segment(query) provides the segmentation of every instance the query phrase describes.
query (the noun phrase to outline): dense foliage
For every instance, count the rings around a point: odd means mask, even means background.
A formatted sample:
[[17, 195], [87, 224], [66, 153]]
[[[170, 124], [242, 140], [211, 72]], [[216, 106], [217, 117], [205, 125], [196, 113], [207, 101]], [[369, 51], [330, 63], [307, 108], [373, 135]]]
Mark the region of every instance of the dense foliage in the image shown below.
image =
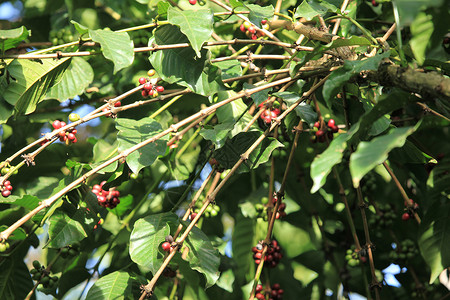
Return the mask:
[[[142, 299], [146, 296], [161, 299], [347, 299], [358, 293], [369, 299], [443, 299], [449, 297], [450, 237], [449, 165], [450, 69], [449, 11], [447, 1], [363, 0], [246, 1], [228, 0], [141, 0], [109, 1], [40, 0], [12, 2], [21, 8], [20, 19], [0, 22], [0, 193], [0, 299], [34, 299], [43, 293], [62, 299]], [[384, 279], [383, 269], [398, 264], [402, 271], [395, 275], [398, 285]]]

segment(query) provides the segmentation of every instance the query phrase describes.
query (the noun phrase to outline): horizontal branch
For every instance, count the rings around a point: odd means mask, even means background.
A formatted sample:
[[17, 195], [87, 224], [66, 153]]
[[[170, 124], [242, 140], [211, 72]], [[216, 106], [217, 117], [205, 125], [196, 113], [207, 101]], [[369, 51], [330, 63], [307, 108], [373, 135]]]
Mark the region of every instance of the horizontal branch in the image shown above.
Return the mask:
[[395, 86], [407, 91], [420, 94], [426, 99], [426, 96], [431, 96], [435, 98], [442, 98], [446, 100], [450, 100], [450, 78], [442, 76], [442, 75], [436, 72], [423, 72], [415, 69], [405, 68], [393, 64], [385, 63], [380, 65], [377, 71], [372, 71], [368, 72], [368, 78], [384, 86]]

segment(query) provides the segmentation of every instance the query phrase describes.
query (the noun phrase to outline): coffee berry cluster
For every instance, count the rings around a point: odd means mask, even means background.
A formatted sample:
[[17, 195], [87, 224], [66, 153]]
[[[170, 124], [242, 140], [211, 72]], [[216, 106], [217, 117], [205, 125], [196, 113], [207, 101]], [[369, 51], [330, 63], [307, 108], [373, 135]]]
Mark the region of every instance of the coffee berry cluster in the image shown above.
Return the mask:
[[354, 267], [358, 266], [360, 262], [361, 262], [365, 263], [367, 260], [367, 258], [361, 254], [365, 254], [365, 250], [363, 248], [360, 252], [361, 255], [360, 255], [353, 249], [348, 249], [346, 252], [346, 254], [345, 258], [349, 267]]
[[267, 99], [265, 101], [258, 105], [260, 112], [262, 109], [262, 113], [260, 114], [260, 118], [267, 124], [271, 123], [273, 119], [277, 118], [280, 114], [281, 112], [279, 108], [280, 105], [278, 101], [274, 101], [271, 106], [270, 108], [266, 107], [266, 103]]
[[[272, 268], [276, 267], [283, 256], [281, 252], [281, 248], [276, 240], [272, 240], [270, 244], [268, 246], [266, 254], [264, 258], [264, 261], [267, 266]], [[260, 261], [261, 262], [263, 247], [262, 243], [259, 243], [251, 249], [254, 254], [253, 257], [255, 264], [259, 265]]]
[[[257, 30], [256, 27], [249, 22], [248, 21], [244, 21], [240, 26], [240, 30], [246, 34], [246, 36], [254, 40], [255, 40], [259, 37], [264, 36], [264, 33], [260, 31]], [[266, 30], [270, 29], [269, 28], [269, 24], [267, 24], [267, 20], [262, 20], [261, 23], [261, 27]]]
[[161, 248], [166, 252], [170, 252], [172, 248], [172, 244], [174, 241], [173, 237], [171, 235], [167, 235], [165, 238], [165, 243], [164, 241], [161, 245]]
[[402, 218], [403, 221], [407, 221], [411, 218], [415, 216], [414, 215], [417, 211], [419, 207], [420, 206], [411, 199], [409, 200], [413, 203], [412, 204], [410, 207], [406, 201], [404, 202], [405, 208], [406, 211], [403, 213]]
[[2, 253], [6, 251], [10, 248], [10, 244], [8, 242], [4, 241], [2, 242], [0, 242], [0, 253]]
[[338, 126], [335, 124], [335, 120], [334, 119], [330, 119], [325, 123], [324, 121], [323, 125], [318, 121], [314, 123], [315, 136], [311, 139], [314, 144], [315, 142], [324, 143], [327, 139], [328, 136], [328, 140], [332, 140], [335, 132], [336, 134], [339, 130]]
[[[66, 143], [67, 145], [71, 143], [76, 143], [77, 141], [76, 132], [77, 134], [77, 129], [73, 128], [70, 128], [65, 131], [60, 132], [59, 135], [59, 140], [62, 142]], [[64, 121], [56, 120], [52, 123], [52, 127], [56, 130], [61, 128], [67, 125]], [[73, 121], [79, 120], [79, 116], [76, 114], [71, 114], [69, 117], [69, 120], [71, 116]], [[44, 144], [48, 141], [43, 141], [43, 145]]]
[[276, 283], [271, 286], [270, 290], [264, 290], [263, 286], [260, 284], [257, 285], [256, 290], [255, 298], [261, 300], [266, 299], [266, 295], [267, 295], [269, 300], [273, 300], [282, 299], [284, 292], [284, 291], [278, 283]]
[[98, 204], [103, 207], [112, 209], [116, 207], [120, 202], [119, 195], [120, 197], [120, 192], [116, 190], [110, 190], [108, 191], [103, 189], [103, 185], [107, 182], [105, 181], [104, 181], [99, 184], [94, 185], [92, 189], [92, 192], [97, 196]]
[[34, 268], [30, 270], [30, 274], [32, 275], [32, 279], [39, 282], [42, 286], [44, 289], [50, 288], [50, 289], [55, 287], [58, 280], [58, 276], [50, 276], [50, 272], [45, 269], [44, 266], [41, 266], [40, 262], [36, 260], [32, 263]]
[[[6, 163], [0, 171], [1, 176], [2, 175], [5, 175], [9, 173], [13, 167], [10, 166], [9, 163]], [[11, 174], [15, 174], [14, 175], [18, 173], [18, 169], [14, 169], [13, 173]]]
[[1, 189], [1, 195], [6, 198], [10, 196], [12, 192], [13, 188], [10, 181], [9, 180], [5, 180], [3, 184], [0, 189]]
[[408, 239], [405, 239], [407, 240], [403, 240], [399, 245], [398, 244], [396, 249], [391, 251], [389, 255], [389, 257], [393, 262], [398, 264], [401, 265], [405, 265], [405, 261], [412, 259], [417, 256], [419, 252], [416, 246], [412, 240]]
[[369, 220], [369, 225], [378, 227], [383, 228], [389, 227], [393, 225], [396, 218], [398, 217], [395, 212], [393, 207], [389, 204], [379, 204], [378, 207], [378, 212], [374, 217]]
[[[205, 218], [213, 217], [217, 216], [220, 211], [220, 207], [219, 206], [212, 203], [206, 208], [202, 216], [207, 217]], [[193, 212], [190, 216], [191, 221], [192, 220], [195, 218], [196, 214], [200, 209], [203, 205], [202, 201], [197, 201], [194, 208], [193, 207]], [[191, 216], [194, 215], [193, 217]]]
[[[138, 81], [141, 86], [142, 84], [142, 89], [141, 93], [143, 97], [147, 97], [151, 96], [155, 98], [156, 97], [158, 97], [159, 93], [163, 92], [164, 91], [164, 87], [163, 86], [153, 85], [153, 84], [149, 82], [149, 78], [144, 77], [140, 77]], [[156, 72], [154, 71], [156, 70], [152, 69], [147, 72], [147, 75], [150, 77], [154, 76]]]
[[60, 254], [62, 258], [76, 257], [79, 254], [80, 250], [80, 244], [78, 243], [73, 243], [72, 245], [65, 247], [61, 248], [60, 250]]

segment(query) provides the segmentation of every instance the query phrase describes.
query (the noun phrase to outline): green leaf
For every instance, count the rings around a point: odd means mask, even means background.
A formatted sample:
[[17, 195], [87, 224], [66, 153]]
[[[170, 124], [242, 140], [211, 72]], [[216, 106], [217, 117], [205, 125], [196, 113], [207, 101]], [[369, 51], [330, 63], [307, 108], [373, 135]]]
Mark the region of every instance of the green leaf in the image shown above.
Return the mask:
[[[311, 105], [310, 105], [305, 102], [301, 102], [295, 109], [296, 114], [304, 121], [310, 125], [317, 121], [317, 114], [314, 110]], [[282, 99], [290, 106], [294, 104], [296, 102], [301, 98], [298, 94], [296, 94], [289, 92], [276, 92], [278, 93], [274, 93], [274, 95]]]
[[432, 284], [443, 270], [450, 267], [450, 253], [448, 250], [450, 246], [450, 203], [447, 202], [443, 203], [436, 201], [428, 210], [424, 217], [420, 226], [418, 243], [422, 256], [430, 268], [431, 272], [429, 283]]
[[4, 203], [13, 204], [19, 206], [24, 207], [30, 210], [34, 209], [35, 208], [39, 205], [40, 201], [36, 196], [27, 195], [23, 195], [23, 197], [15, 196], [13, 195], [7, 198], [0, 198], [0, 203]]
[[[200, 58], [197, 57], [195, 51], [189, 47], [187, 48], [170, 49], [162, 51], [156, 51], [151, 54], [149, 60], [154, 68], [164, 81], [171, 83], [176, 83], [189, 88], [196, 93], [206, 96], [212, 95], [218, 91], [224, 89], [220, 79], [220, 70], [209, 63], [208, 50], [202, 49]], [[161, 45], [169, 45], [181, 43], [188, 43], [189, 41], [185, 35], [180, 30], [177, 26], [171, 25], [164, 25], [156, 29], [153, 36], [149, 41], [149, 47], [154, 44]]]
[[329, 44], [325, 46], [324, 45], [324, 49], [331, 49], [346, 46], [353, 46], [357, 45], [362, 46], [367, 46], [371, 45], [371, 43], [367, 38], [358, 36], [352, 36], [352, 37], [344, 39], [345, 38], [339, 38], [334, 40]]
[[6, 122], [13, 113], [13, 106], [9, 105], [3, 98], [4, 97], [0, 96], [0, 124], [2, 124], [6, 123]]
[[310, 173], [314, 183], [310, 193], [314, 193], [322, 187], [333, 166], [341, 162], [344, 150], [346, 149], [347, 141], [352, 140], [352, 141], [369, 130], [375, 121], [386, 114], [402, 107], [409, 103], [417, 101], [417, 99], [409, 94], [395, 89], [391, 94], [385, 94], [381, 96], [378, 103], [371, 110], [366, 112], [359, 120], [347, 133], [341, 134], [331, 142], [328, 148], [321, 154], [316, 157], [312, 163]]
[[235, 281], [235, 275], [232, 269], [229, 269], [221, 273], [221, 275], [219, 279], [216, 283], [216, 285], [230, 293], [234, 292], [233, 291], [233, 285]]
[[92, 68], [88, 62], [83, 59], [78, 57], [74, 57], [68, 67], [63, 74], [60, 81], [56, 84], [51, 87], [47, 93], [45, 99], [56, 99], [61, 102], [75, 97], [76, 96], [82, 94], [92, 81], [94, 77], [94, 73]]
[[254, 245], [253, 238], [255, 234], [255, 219], [250, 218], [246, 218], [241, 214], [237, 214], [234, 229], [232, 235], [232, 251], [234, 260], [239, 262], [237, 266], [236, 276], [240, 282], [249, 271], [252, 264], [254, 264], [252, 257], [248, 254], [251, 250]]
[[217, 62], [213, 63], [213, 65], [218, 67], [221, 71], [221, 76], [222, 80], [237, 77], [242, 76], [242, 68], [240, 62], [236, 60], [227, 60], [225, 61]]
[[72, 288], [78, 284], [83, 282], [87, 279], [90, 278], [90, 274], [84, 267], [82, 268], [77, 268], [73, 269], [63, 272], [61, 276], [58, 281], [58, 299], [62, 299], [65, 294]]
[[350, 156], [350, 172], [352, 176], [353, 186], [357, 188], [361, 179], [370, 171], [378, 165], [384, 162], [387, 158], [390, 151], [394, 148], [403, 146], [408, 136], [415, 132], [416, 128], [414, 127], [404, 127], [402, 128], [395, 128], [385, 135], [375, 138], [369, 142], [361, 142], [358, 146], [357, 150]]
[[64, 71], [70, 63], [70, 58], [64, 58], [59, 60], [46, 59], [38, 62], [29, 60], [15, 60], [10, 63], [7, 68], [10, 74], [15, 80], [10, 79], [10, 83], [8, 84], [5, 76], [0, 77], [0, 93], [6, 101], [14, 107], [16, 114], [28, 114], [34, 111], [37, 105], [44, 97], [51, 86], [57, 83]]
[[[257, 106], [267, 100], [268, 98], [269, 89], [265, 89], [258, 92], [254, 93], [250, 96], [255, 104]], [[244, 82], [243, 88], [246, 89], [251, 89], [256, 88], [256, 86], [251, 84], [245, 83]]]
[[251, 22], [252, 23], [260, 28], [261, 28], [261, 21], [265, 19], [270, 19], [273, 17], [274, 13], [274, 9], [272, 5], [264, 7], [262, 7], [258, 5], [251, 4], [247, 4], [246, 6], [249, 10], [250, 12], [248, 16], [248, 17]]
[[224, 144], [231, 131], [235, 126], [235, 122], [233, 121], [229, 121], [224, 123], [220, 123], [214, 126], [209, 126], [207, 125], [202, 128], [200, 132], [200, 135], [207, 140], [209, 140], [213, 142], [217, 148], [221, 148]]
[[131, 292], [131, 279], [128, 273], [119, 271], [117, 271], [102, 277], [95, 282], [93, 286], [89, 290], [86, 299], [99, 300], [113, 300], [128, 299]]
[[131, 65], [134, 59], [133, 43], [128, 34], [129, 33], [123, 32], [120, 33], [107, 30], [89, 30], [89, 34], [93, 41], [99, 43], [104, 56], [110, 60], [114, 63], [114, 74], [120, 70]]
[[398, 25], [399, 26], [409, 25], [416, 17], [418, 13], [422, 10], [427, 7], [437, 7], [446, 2], [442, 0], [431, 1], [427, 0], [413, 0], [415, 1], [407, 0], [395, 0], [397, 5], [400, 17], [400, 21]]
[[157, 3], [157, 7], [158, 15], [167, 15], [167, 10], [168, 12], [169, 7], [171, 7], [169, 3], [164, 1], [160, 1]]
[[[30, 290], [33, 288], [33, 282], [28, 269], [22, 258], [15, 255], [7, 258], [2, 258], [2, 263], [0, 263], [0, 267], [2, 271], [0, 274], [0, 299], [25, 299]], [[30, 299], [36, 299], [35, 295], [34, 293]]]
[[84, 217], [85, 212], [81, 210], [77, 210], [74, 215], [70, 216], [64, 211], [61, 209], [57, 209], [49, 219], [50, 223], [48, 233], [49, 231], [49, 240], [46, 246], [53, 248], [61, 248], [69, 245], [75, 242], [78, 242], [87, 237], [87, 233], [80, 222]]
[[19, 28], [12, 29], [6, 30], [0, 30], [0, 50], [7, 51], [7, 50], [15, 47], [21, 42], [27, 38], [30, 34], [30, 32], [24, 27], [26, 26], [22, 26]]
[[[242, 132], [238, 134], [230, 140], [227, 141], [223, 147], [215, 151], [213, 157], [226, 169], [232, 168], [236, 162], [240, 159], [242, 154], [261, 136], [260, 132], [252, 131], [254, 132]], [[272, 138], [265, 138], [250, 154], [248, 158], [238, 169], [238, 173], [248, 172], [250, 169], [254, 169], [269, 160], [271, 154], [276, 148], [283, 147], [283, 144], [277, 140]]]
[[129, 251], [131, 259], [140, 266], [147, 268], [154, 274], [162, 264], [164, 257], [159, 251], [159, 245], [165, 240], [165, 236], [170, 233], [170, 228], [167, 222], [177, 222], [177, 216], [173, 213], [162, 213], [149, 216], [138, 220], [134, 225], [134, 227], [130, 237], [130, 242]]
[[83, 35], [88, 33], [89, 32], [89, 28], [73, 20], [71, 20], [70, 23], [72, 23], [77, 31], [80, 35], [80, 36], [84, 36]]
[[341, 134], [331, 142], [327, 149], [322, 153], [315, 158], [311, 165], [310, 173], [314, 183], [313, 187], [311, 189], [311, 193], [315, 193], [322, 187], [326, 180], [326, 178], [331, 171], [333, 166], [341, 162], [343, 155], [344, 151], [347, 146], [347, 142], [351, 137], [357, 127], [356, 125], [352, 127], [353, 132]]
[[[93, 148], [93, 163], [89, 165], [94, 168], [118, 154], [118, 143], [117, 139], [113, 144], [108, 143], [106, 140], [100, 139], [95, 144]], [[97, 172], [101, 174], [113, 172], [117, 169], [118, 162], [115, 162]]]
[[296, 9], [294, 16], [297, 19], [303, 17], [308, 20], [310, 20], [314, 18], [314, 17], [318, 15], [322, 16], [326, 14], [328, 12], [327, 8], [313, 1], [310, 5], [306, 0], [304, 0]]
[[197, 227], [193, 227], [191, 232], [188, 236], [186, 240], [187, 245], [189, 248], [188, 257], [188, 261], [192, 269], [196, 270], [205, 275], [206, 279], [206, 288], [207, 288], [215, 284], [219, 277], [220, 273], [218, 270], [219, 268], [220, 260], [219, 255], [217, 251], [212, 245], [207, 236]]
[[346, 83], [354, 76], [365, 70], [376, 70], [378, 66], [382, 59], [389, 57], [390, 52], [389, 51], [382, 54], [371, 57], [364, 60], [354, 61], [350, 61], [346, 60], [343, 67], [332, 72], [330, 76], [324, 85], [322, 93], [328, 107], [331, 108], [331, 104], [334, 97], [339, 91], [342, 86]]
[[195, 10], [197, 11], [189, 10], [181, 11], [173, 7], [169, 7], [168, 12], [168, 22], [174, 25], [179, 26], [182, 33], [186, 35], [190, 42], [191, 46], [195, 51], [198, 57], [201, 57], [201, 53], [202, 45], [210, 38], [213, 31], [213, 25], [214, 21], [212, 12], [208, 9], [209, 10]]
[[[152, 137], [161, 131], [162, 129], [161, 125], [153, 119], [145, 118], [139, 120], [135, 120], [122, 118], [118, 118], [116, 121], [116, 127], [119, 132], [118, 134], [119, 148], [118, 147], [119, 152], [128, 149], [137, 144]], [[153, 164], [159, 155], [163, 155], [165, 153], [167, 146], [166, 141], [168, 137], [166, 136], [133, 152], [127, 156], [126, 161], [131, 170], [136, 174], [144, 167]]]

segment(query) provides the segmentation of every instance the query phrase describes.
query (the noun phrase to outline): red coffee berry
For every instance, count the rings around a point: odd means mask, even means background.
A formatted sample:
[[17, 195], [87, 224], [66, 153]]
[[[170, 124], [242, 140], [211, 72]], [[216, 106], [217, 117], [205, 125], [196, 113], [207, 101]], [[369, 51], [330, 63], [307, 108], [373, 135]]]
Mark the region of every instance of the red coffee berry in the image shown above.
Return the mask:
[[141, 85], [146, 83], [147, 81], [148, 80], [144, 77], [140, 77], [139, 80], [139, 82]]
[[248, 29], [248, 33], [249, 32], [252, 34], [256, 33], [256, 28], [254, 26], [250, 26]]
[[1, 193], [4, 198], [5, 196], [5, 198], [10, 196], [11, 195], [11, 191], [7, 189], [4, 189]]
[[121, 106], [121, 102], [119, 101], [118, 101], [114, 103], [114, 107], [120, 107]]
[[153, 85], [150, 83], [148, 82], [143, 85], [143, 89], [149, 91], [153, 89]]
[[12, 183], [8, 180], [4, 181], [3, 185], [6, 186], [10, 186], [11, 184]]
[[256, 40], [258, 38], [257, 35], [253, 34], [252, 33], [251, 38], [252, 40]]
[[331, 127], [335, 126], [335, 120], [333, 119], [331, 119], [329, 120], [327, 125], [329, 126], [327, 127]]
[[256, 261], [255, 259], [255, 264], [259, 265], [261, 261], [262, 260], [257, 259]]
[[72, 141], [76, 139], [76, 138], [75, 134], [71, 133], [69, 133], [67, 137], [68, 137], [68, 139]]
[[272, 285], [272, 289], [279, 290], [280, 288], [280, 284], [276, 283]]
[[260, 284], [258, 284], [255, 291], [258, 293], [262, 291], [263, 290], [263, 286]]
[[60, 124], [61, 124], [60, 128], [63, 127], [65, 127], [67, 124], [65, 122], [61, 121]]
[[164, 91], [164, 87], [162, 86], [156, 86], [156, 91], [159, 92], [163, 92]]
[[314, 128], [315, 126], [318, 130], [320, 128], [320, 124], [317, 120], [314, 124]]
[[190, 219], [191, 221], [194, 220], [194, 219], [197, 215], [197, 213], [193, 213], [190, 215]]
[[314, 134], [318, 137], [320, 137], [324, 136], [325, 132], [323, 130], [319, 130]]
[[255, 258], [253, 259], [261, 259], [262, 255], [262, 253], [260, 252], [256, 252], [258, 253], [255, 253], [253, 257]]
[[189, 0], [189, 2], [191, 5], [195, 5], [197, 2], [197, 0]]
[[256, 299], [260, 300], [264, 300], [265, 298], [265, 296], [263, 294], [259, 293], [258, 293], [255, 295]]
[[148, 91], [144, 89], [144, 90], [141, 91], [141, 95], [144, 97], [148, 97], [149, 93], [149, 91]]
[[265, 25], [267, 22], [267, 20], [262, 20], [261, 23], [263, 25]]
[[409, 220], [410, 218], [410, 214], [406, 212], [402, 215], [402, 220], [405, 221]]
[[54, 129], [58, 129], [61, 128], [61, 121], [57, 120], [55, 120], [52, 125]]
[[161, 246], [163, 250], [167, 252], [170, 251], [171, 247], [170, 243], [168, 242], [164, 242]]
[[335, 125], [331, 127], [331, 129], [333, 133], [337, 133], [339, 130], [339, 128]]
[[244, 24], [242, 24], [240, 25], [240, 29], [243, 33], [244, 32], [246, 31], [246, 27], [245, 29]]

